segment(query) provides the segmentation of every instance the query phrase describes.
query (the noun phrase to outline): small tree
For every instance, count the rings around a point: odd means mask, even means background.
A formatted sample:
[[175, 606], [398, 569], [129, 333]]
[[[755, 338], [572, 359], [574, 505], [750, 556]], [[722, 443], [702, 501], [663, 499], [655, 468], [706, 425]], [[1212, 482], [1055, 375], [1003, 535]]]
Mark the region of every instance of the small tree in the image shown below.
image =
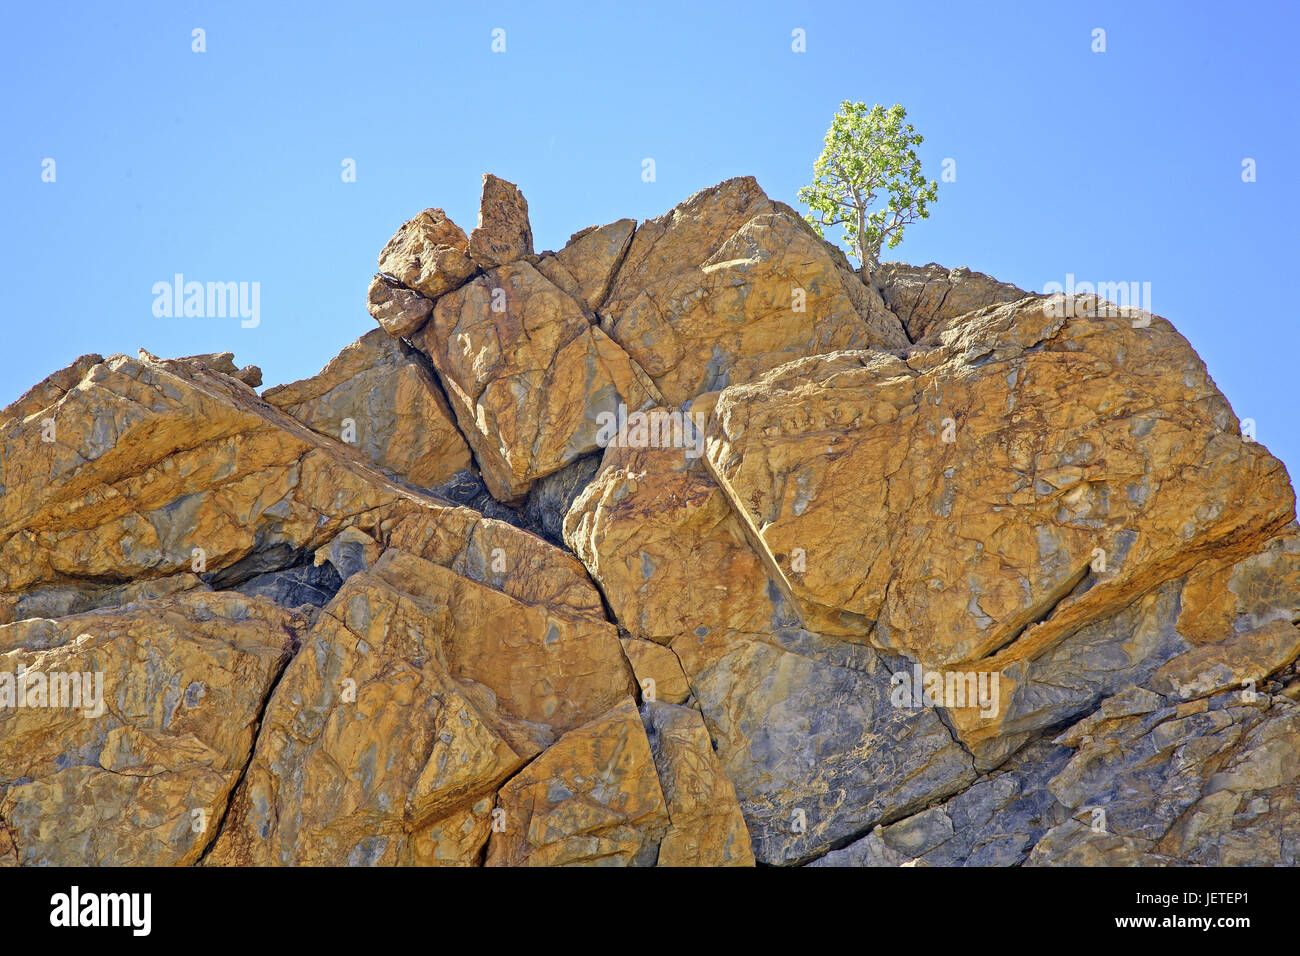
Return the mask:
[[[893, 248], [901, 241], [904, 225], [928, 217], [927, 204], [937, 197], [937, 182], [925, 180], [914, 147], [922, 143], [922, 138], [906, 120], [906, 113], [901, 104], [886, 108], [847, 101], [842, 102], [826, 135], [824, 149], [815, 162], [813, 183], [800, 189], [797, 197], [813, 211], [806, 218], [820, 237], [827, 226], [842, 226], [844, 238], [853, 256], [863, 265], [863, 281], [870, 281], [883, 243]], [[883, 205], [873, 211], [871, 207], [879, 195], [886, 197]]]

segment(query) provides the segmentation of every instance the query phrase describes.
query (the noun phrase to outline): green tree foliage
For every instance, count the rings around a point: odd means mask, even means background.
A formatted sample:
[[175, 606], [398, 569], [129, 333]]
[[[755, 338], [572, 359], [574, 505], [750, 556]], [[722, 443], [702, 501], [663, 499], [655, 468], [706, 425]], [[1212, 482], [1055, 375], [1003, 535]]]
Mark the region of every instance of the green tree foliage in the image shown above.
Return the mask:
[[937, 182], [925, 180], [914, 147], [922, 143], [922, 138], [906, 120], [905, 109], [899, 104], [885, 110], [884, 106], [843, 101], [826, 135], [824, 149], [815, 162], [813, 183], [800, 189], [797, 197], [813, 211], [806, 218], [820, 237], [825, 227], [843, 226], [843, 238], [864, 268], [864, 279], [868, 279], [878, 263], [882, 244], [894, 248], [901, 240], [905, 224], [928, 217], [927, 204], [937, 197]]

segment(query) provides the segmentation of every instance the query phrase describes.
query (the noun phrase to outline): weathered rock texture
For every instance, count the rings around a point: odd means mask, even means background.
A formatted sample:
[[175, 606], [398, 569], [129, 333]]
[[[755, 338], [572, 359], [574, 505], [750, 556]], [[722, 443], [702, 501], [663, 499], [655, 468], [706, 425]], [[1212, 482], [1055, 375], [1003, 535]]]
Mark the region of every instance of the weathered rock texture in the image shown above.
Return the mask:
[[533, 243], [527, 202], [518, 186], [487, 173], [483, 178], [483, 184], [478, 226], [471, 233], [469, 239], [469, 251], [475, 262], [483, 268], [494, 268], [533, 254]]
[[593, 311], [601, 306], [608, 294], [610, 284], [636, 230], [636, 221], [624, 219], [601, 227], [593, 226], [574, 234], [566, 247], [557, 253], [542, 253], [536, 264], [539, 271], [573, 298], [586, 310]]
[[899, 320], [884, 307], [875, 291], [867, 288], [792, 209], [767, 197], [753, 178], [744, 176], [701, 191], [664, 216], [645, 222], [636, 232], [600, 311], [602, 328], [648, 373], [667, 402], [678, 404], [705, 392], [746, 381], [791, 359], [836, 349], [907, 345]]
[[[469, 254], [469, 241], [462, 229], [449, 219], [442, 209], [432, 208], [423, 211], [402, 226], [380, 253], [378, 262], [380, 273], [389, 276], [408, 289], [428, 298], [435, 298], [457, 287], [475, 273], [475, 265]], [[371, 302], [377, 297], [372, 285]], [[401, 305], [400, 309], [405, 312], [408, 306]]]
[[403, 286], [395, 280], [378, 273], [372, 280], [368, 289], [367, 304], [369, 312], [386, 332], [395, 337], [407, 336], [417, 331], [427, 320], [432, 310], [433, 302], [419, 293]]
[[472, 464], [469, 449], [456, 426], [449, 406], [422, 356], [381, 329], [375, 329], [348, 346], [314, 378], [265, 390], [263, 398], [321, 434], [351, 443], [381, 469], [422, 488], [436, 486]]
[[1055, 865], [1300, 864], [1300, 528], [1285, 468], [1241, 429], [1199, 358], [1165, 319], [1083, 298], [1041, 297], [968, 270], [884, 263], [870, 288], [790, 210], [743, 177], [700, 192], [658, 219], [585, 228], [560, 251], [534, 254], [527, 202], [515, 185], [485, 176], [478, 227], [468, 237], [437, 208], [417, 214], [384, 249], [366, 303], [378, 324], [311, 378], [255, 393], [261, 373], [223, 353], [175, 358], [83, 355], [0, 413], [0, 865]]
[[915, 342], [937, 330], [949, 320], [987, 306], [1017, 301], [1032, 296], [1019, 288], [965, 268], [949, 270], [934, 263], [922, 267], [896, 262], [888, 262], [877, 267], [873, 279], [879, 287], [884, 303], [902, 322], [910, 339]]
[[621, 348], [596, 326], [590, 324], [579, 305], [527, 262], [521, 261], [494, 269], [438, 300], [431, 320], [412, 341], [429, 357], [443, 381], [461, 427], [475, 453], [491, 494], [504, 502], [520, 502], [534, 483], [597, 448], [598, 415], [615, 412], [620, 404], [636, 409], [649, 404], [652, 386]]
[[266, 600], [231, 593], [197, 590], [114, 610], [73, 615], [56, 620], [33, 618], [0, 627], [0, 669], [11, 674], [99, 673], [103, 692], [98, 709], [82, 695], [79, 707], [0, 708], [0, 812], [18, 849], [19, 863], [50, 865], [170, 865], [195, 862], [214, 836], [229, 795], [252, 751], [261, 704], [307, 627], [303, 617]]

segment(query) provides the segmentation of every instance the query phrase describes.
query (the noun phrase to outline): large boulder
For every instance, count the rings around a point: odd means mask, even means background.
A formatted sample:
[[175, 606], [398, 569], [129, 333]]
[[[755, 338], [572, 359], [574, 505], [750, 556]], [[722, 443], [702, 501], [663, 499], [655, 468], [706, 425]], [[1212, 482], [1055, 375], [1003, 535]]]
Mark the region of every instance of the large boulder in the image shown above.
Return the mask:
[[378, 260], [379, 271], [426, 298], [434, 299], [458, 287], [473, 275], [477, 268], [469, 253], [469, 241], [462, 230], [440, 208], [431, 208], [423, 211], [402, 225], [381, 251]]
[[388, 276], [377, 274], [372, 279], [367, 291], [367, 307], [371, 315], [387, 333], [395, 337], [409, 336], [424, 325], [432, 311], [433, 301], [406, 287]]
[[650, 403], [652, 386], [621, 348], [588, 321], [579, 305], [525, 260], [491, 270], [438, 302], [431, 320], [412, 341], [434, 364], [492, 495], [504, 503], [521, 503], [534, 482], [599, 449], [600, 415], [617, 413], [620, 404], [634, 410]]
[[950, 270], [933, 262], [921, 267], [899, 262], [888, 262], [878, 266], [872, 277], [886, 305], [903, 324], [910, 339], [914, 342], [938, 331], [951, 319], [986, 307], [1018, 301], [1033, 295], [1012, 285], [963, 267]]
[[345, 863], [392, 864], [427, 856], [462, 863], [476, 856], [488, 831], [474, 827], [479, 843], [460, 848], [463, 817], [513, 773], [564, 734], [617, 704], [632, 688], [631, 674], [611, 625], [528, 605], [401, 551], [389, 549], [371, 569], [351, 576], [320, 618], [271, 699], [249, 770], [232, 806], [230, 821], [208, 860], [213, 864], [270, 865]]
[[468, 249], [472, 258], [481, 268], [490, 269], [533, 255], [533, 241], [526, 200], [517, 186], [490, 174], [484, 174], [477, 228], [470, 233]]
[[939, 669], [1003, 674], [1000, 717], [993, 720], [954, 710], [953, 721], [967, 745], [993, 763], [1007, 755], [994, 741], [1002, 733], [1016, 667], [1034, 663], [1090, 624], [1103, 621], [1203, 562], [1244, 558], [1293, 520], [1294, 498], [1283, 466], [1258, 445], [1241, 440], [1236, 419], [1186, 342], [1161, 318], [1134, 324], [1128, 316], [1088, 314], [1072, 319], [1038, 299], [974, 313], [903, 358], [878, 352], [848, 352], [798, 361], [720, 395], [711, 427], [709, 462], [732, 503], [758, 530], [805, 620]]
[[663, 216], [647, 221], [637, 230], [600, 312], [602, 326], [651, 377], [667, 403], [677, 406], [702, 393], [744, 382], [795, 358], [839, 349], [906, 346], [908, 341], [899, 322], [827, 246], [790, 207], [769, 200], [752, 177], [742, 177], [699, 192]]
[[417, 486], [432, 487], [473, 466], [470, 451], [456, 426], [452, 413], [422, 355], [377, 328], [345, 348], [315, 377], [267, 389], [261, 397], [323, 435], [352, 444], [368, 459], [387, 473]]
[[0, 811], [20, 864], [74, 866], [179, 865], [195, 863], [217, 835], [231, 793], [254, 745], [263, 703], [307, 627], [306, 619], [267, 600], [234, 594], [198, 591], [106, 611], [96, 611], [55, 620], [29, 619], [0, 627]]

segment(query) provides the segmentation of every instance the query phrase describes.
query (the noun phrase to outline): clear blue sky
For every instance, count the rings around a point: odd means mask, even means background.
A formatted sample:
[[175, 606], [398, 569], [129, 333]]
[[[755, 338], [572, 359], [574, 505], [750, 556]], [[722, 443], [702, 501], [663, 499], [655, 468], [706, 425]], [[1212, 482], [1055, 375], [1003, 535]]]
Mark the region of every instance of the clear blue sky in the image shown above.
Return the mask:
[[[956, 159], [957, 182], [942, 185], [930, 220], [912, 227], [896, 258], [971, 267], [1032, 290], [1066, 279], [1151, 282], [1154, 308], [1191, 340], [1239, 416], [1257, 420], [1259, 439], [1293, 467], [1300, 465], [1296, 307], [1300, 85], [1294, 49], [1300, 12], [1286, 3], [838, 3], [527, 4], [324, 3], [11, 4], [0, 40], [3, 145], [0, 149], [0, 309], [6, 334], [0, 354], [0, 405], [83, 352], [180, 354], [232, 349], [238, 362], [262, 365], [267, 386], [313, 374], [342, 347], [374, 326], [363, 301], [378, 251], [402, 221], [426, 206], [441, 206], [468, 231], [475, 221], [481, 174], [488, 170], [520, 184], [529, 201], [538, 250], [558, 247], [586, 224], [658, 215], [697, 189], [738, 174], [754, 174], [770, 195], [794, 204], [839, 100], [904, 104], [926, 141], [919, 152], [936, 180], [945, 156]], [[179, 272], [189, 279], [260, 282], [261, 326], [244, 330], [237, 319], [154, 318], [152, 285]], [[1242, 183], [1241, 161], [1256, 159], [1258, 182]], [[205, 29], [207, 53], [191, 52], [191, 30]], [[506, 30], [506, 53], [491, 52], [492, 29]], [[806, 30], [807, 53], [791, 52], [793, 29]], [[656, 159], [657, 182], [641, 181], [644, 157]], [[1106, 29], [1106, 53], [1092, 53], [1092, 30]], [[343, 159], [356, 160], [357, 182], [341, 182]], [[55, 159], [56, 182], [41, 182], [43, 158]]]

